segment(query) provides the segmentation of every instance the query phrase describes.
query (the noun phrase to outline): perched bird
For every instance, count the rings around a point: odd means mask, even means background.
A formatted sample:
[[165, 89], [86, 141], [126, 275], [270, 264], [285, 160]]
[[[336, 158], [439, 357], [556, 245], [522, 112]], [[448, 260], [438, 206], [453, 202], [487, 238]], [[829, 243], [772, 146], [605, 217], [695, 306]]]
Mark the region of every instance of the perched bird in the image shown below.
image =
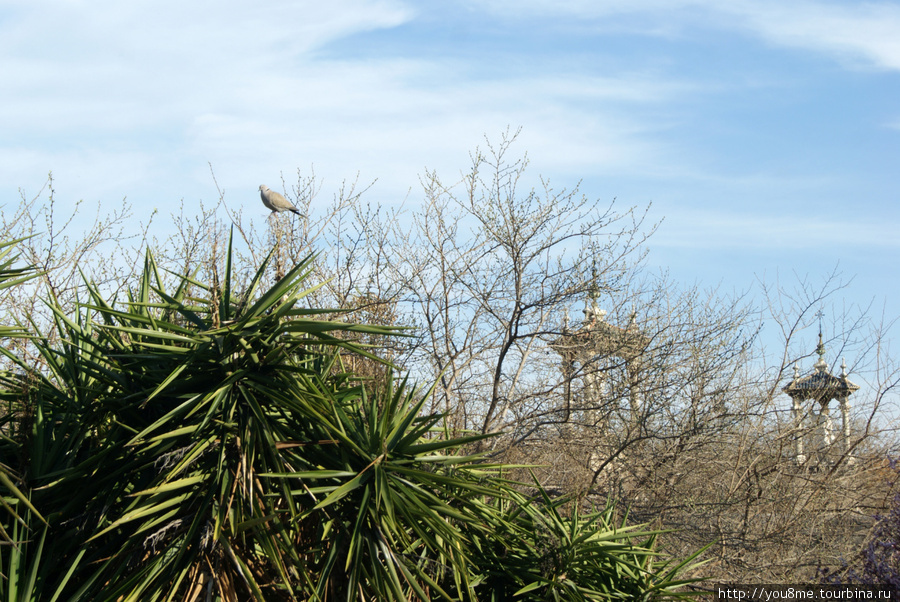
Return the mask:
[[275, 212], [291, 211], [299, 215], [303, 214], [281, 194], [270, 189], [265, 185], [260, 185], [259, 189], [262, 201], [266, 207]]

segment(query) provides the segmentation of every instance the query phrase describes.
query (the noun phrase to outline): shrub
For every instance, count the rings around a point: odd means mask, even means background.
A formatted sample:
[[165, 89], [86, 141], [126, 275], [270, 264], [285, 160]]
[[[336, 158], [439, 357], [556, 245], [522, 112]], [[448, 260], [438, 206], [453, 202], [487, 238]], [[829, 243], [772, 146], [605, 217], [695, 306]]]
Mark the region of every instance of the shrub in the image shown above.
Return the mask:
[[43, 362], [39, 370], [7, 351], [16, 368], [0, 373], [0, 399], [5, 400], [0, 458], [21, 458], [16, 470], [1, 462], [0, 494], [5, 512], [0, 515], [0, 532], [9, 542], [0, 548], [0, 591], [6, 600], [266, 600], [593, 599], [627, 595], [630, 599], [677, 596], [677, 573], [655, 557], [653, 533], [612, 524], [612, 511], [566, 517], [544, 491], [533, 501], [496, 475], [500, 468], [464, 451], [485, 435], [450, 437], [442, 427], [442, 416], [422, 413], [428, 394], [394, 378], [389, 369], [380, 382], [367, 382], [345, 368], [345, 358], [361, 355], [379, 361], [345, 333], [390, 334], [387, 328], [320, 319], [324, 310], [300, 307], [312, 258], [292, 268], [268, 290], [258, 290], [266, 262], [242, 293], [232, 289], [229, 249], [223, 283], [201, 283], [185, 274], [168, 286], [150, 253], [125, 301], [106, 300], [90, 282], [85, 285], [86, 299], [71, 316], [49, 298], [60, 339], [29, 335]]

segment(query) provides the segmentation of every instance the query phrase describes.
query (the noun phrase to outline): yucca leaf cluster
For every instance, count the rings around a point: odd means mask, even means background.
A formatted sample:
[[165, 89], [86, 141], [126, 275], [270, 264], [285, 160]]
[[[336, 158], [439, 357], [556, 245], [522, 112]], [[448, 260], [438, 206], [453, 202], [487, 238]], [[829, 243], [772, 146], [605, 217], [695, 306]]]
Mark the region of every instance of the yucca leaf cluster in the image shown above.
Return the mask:
[[[33, 363], [3, 348], [7, 362], [0, 383], [0, 599], [112, 601], [222, 600], [647, 599], [673, 595], [681, 565], [663, 563], [654, 552], [654, 533], [617, 524], [613, 507], [582, 515], [572, 500], [551, 499], [538, 484], [528, 488], [501, 479], [504, 469], [466, 451], [483, 435], [450, 436], [441, 417], [422, 412], [428, 394], [389, 374], [379, 381], [366, 381], [344, 368], [350, 354], [378, 362], [350, 333], [389, 336], [391, 329], [335, 319], [333, 312], [303, 306], [313, 257], [301, 262], [267, 290], [259, 290], [266, 263], [240, 292], [232, 286], [229, 246], [222, 283], [164, 273], [148, 252], [141, 275], [123, 299], [110, 301], [90, 282], [77, 311], [68, 313], [50, 296], [58, 337], [50, 340], [24, 325], [0, 334], [29, 338], [41, 361]], [[6, 261], [0, 279], [13, 286], [28, 274]]]

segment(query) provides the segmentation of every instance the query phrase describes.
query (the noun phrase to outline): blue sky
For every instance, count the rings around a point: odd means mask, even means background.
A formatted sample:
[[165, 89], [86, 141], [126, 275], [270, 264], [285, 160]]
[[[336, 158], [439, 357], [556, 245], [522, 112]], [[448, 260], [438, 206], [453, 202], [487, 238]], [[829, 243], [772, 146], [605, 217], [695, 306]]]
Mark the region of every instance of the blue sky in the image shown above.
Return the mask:
[[886, 304], [889, 316], [900, 315], [897, 257], [900, 219], [900, 2], [744, 0], [505, 0], [422, 2], [359, 0], [266, 2], [84, 1], [0, 1], [0, 201], [38, 192], [52, 169], [58, 201], [115, 206], [124, 197], [134, 204], [136, 222], [159, 208], [162, 221], [179, 206], [218, 198], [207, 164], [212, 164], [229, 203], [266, 215], [256, 190], [261, 182], [276, 188], [314, 166], [326, 199], [344, 179], [379, 180], [366, 197], [374, 203], [416, 202], [419, 174], [429, 167], [451, 178], [468, 165], [468, 154], [488, 136], [496, 140], [507, 127], [522, 129], [517, 148], [530, 155], [532, 170], [565, 187], [581, 181], [585, 194], [630, 205], [652, 204], [650, 220], [665, 220], [649, 244], [651, 265], [668, 268], [678, 281], [743, 290], [761, 276], [823, 275], [835, 268], [855, 279], [848, 300]]

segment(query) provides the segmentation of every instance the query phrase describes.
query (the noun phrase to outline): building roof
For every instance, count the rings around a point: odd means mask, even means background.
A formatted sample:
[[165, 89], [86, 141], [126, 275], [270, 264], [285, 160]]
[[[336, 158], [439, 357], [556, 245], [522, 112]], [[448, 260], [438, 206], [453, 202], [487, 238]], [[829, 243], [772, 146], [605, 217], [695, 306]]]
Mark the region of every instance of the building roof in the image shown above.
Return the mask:
[[846, 363], [842, 363], [842, 371], [840, 376], [835, 376], [831, 374], [824, 359], [824, 348], [820, 332], [817, 352], [820, 358], [814, 366], [815, 371], [803, 377], [799, 376], [799, 368], [795, 365], [794, 378], [782, 390], [793, 398], [806, 399], [814, 399], [820, 402], [824, 403], [832, 399], [840, 399], [848, 396], [860, 388], [847, 378]]
[[632, 317], [627, 326], [623, 328], [609, 323], [605, 321], [606, 312], [599, 309], [595, 303], [585, 309], [585, 320], [580, 328], [573, 332], [566, 331], [551, 344], [552, 348], [570, 360], [592, 355], [599, 355], [619, 357], [629, 360], [635, 359], [643, 353], [650, 344], [650, 339], [638, 330]]

